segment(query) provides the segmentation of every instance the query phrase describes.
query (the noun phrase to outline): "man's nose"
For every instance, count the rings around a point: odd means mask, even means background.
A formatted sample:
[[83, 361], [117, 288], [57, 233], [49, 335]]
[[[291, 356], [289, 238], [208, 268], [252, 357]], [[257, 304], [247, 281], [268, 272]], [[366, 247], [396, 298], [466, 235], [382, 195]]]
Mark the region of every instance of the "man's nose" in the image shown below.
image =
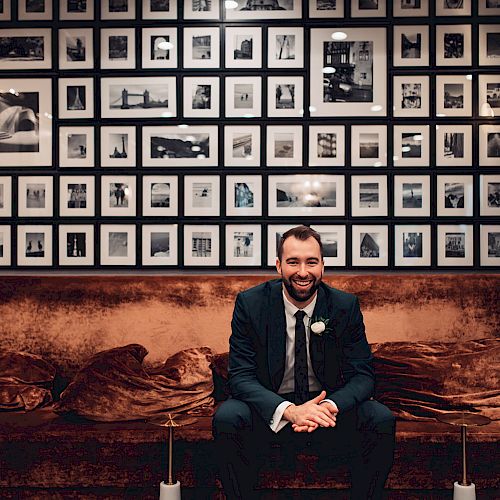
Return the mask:
[[299, 276], [304, 277], [308, 276], [308, 273], [306, 263], [302, 263], [304, 264], [299, 264], [299, 267], [298, 272]]

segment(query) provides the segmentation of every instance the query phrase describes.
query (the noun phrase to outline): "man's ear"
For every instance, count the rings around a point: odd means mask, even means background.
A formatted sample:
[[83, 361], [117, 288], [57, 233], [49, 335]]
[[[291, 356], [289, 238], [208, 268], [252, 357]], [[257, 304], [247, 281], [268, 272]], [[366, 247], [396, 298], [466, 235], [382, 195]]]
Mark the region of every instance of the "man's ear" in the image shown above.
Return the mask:
[[281, 263], [278, 257], [276, 260], [276, 267], [277, 271], [280, 275], [282, 274], [281, 267]]

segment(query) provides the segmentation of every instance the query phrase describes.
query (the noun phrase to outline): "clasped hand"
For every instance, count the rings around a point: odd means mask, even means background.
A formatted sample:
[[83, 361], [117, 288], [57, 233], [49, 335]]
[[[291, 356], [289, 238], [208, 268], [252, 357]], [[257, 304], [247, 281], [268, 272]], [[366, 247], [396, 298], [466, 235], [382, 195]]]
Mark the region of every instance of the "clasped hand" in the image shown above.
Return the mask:
[[284, 418], [292, 423], [292, 427], [295, 432], [312, 432], [319, 427], [334, 427], [336, 424], [336, 416], [338, 412], [330, 403], [319, 404], [326, 396], [326, 391], [322, 391], [318, 396], [300, 405], [290, 405], [283, 414]]

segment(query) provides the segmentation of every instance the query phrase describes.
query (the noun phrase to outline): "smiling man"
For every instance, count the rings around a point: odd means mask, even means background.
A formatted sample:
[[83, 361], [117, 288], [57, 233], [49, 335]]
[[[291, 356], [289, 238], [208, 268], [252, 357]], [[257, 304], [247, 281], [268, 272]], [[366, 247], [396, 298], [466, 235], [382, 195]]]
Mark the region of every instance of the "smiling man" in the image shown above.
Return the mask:
[[386, 479], [392, 466], [394, 447], [394, 417], [388, 408], [374, 400], [374, 376], [371, 353], [366, 337], [362, 314], [357, 297], [328, 286], [322, 282], [324, 267], [321, 239], [317, 232], [306, 226], [298, 226], [286, 232], [280, 240], [276, 268], [282, 279], [269, 281], [238, 294], [233, 315], [229, 357], [229, 383], [232, 396], [220, 406], [213, 419], [213, 432], [219, 451], [221, 479], [228, 499], [252, 499], [260, 497], [254, 488], [259, 460], [270, 445], [280, 443], [285, 457], [293, 457], [295, 450], [307, 447], [327, 459], [335, 455], [348, 462], [351, 470], [351, 496], [352, 500], [381, 499]]

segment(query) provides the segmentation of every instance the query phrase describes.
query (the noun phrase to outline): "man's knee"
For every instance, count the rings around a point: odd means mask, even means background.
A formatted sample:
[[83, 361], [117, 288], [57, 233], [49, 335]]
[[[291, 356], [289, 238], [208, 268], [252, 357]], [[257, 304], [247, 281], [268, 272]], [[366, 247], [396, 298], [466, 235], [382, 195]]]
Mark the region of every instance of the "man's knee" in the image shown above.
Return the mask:
[[212, 426], [214, 436], [216, 437], [222, 433], [225, 434], [233, 434], [242, 430], [250, 429], [252, 425], [252, 416], [250, 408], [246, 403], [235, 399], [228, 399], [221, 404], [213, 418]]
[[362, 403], [357, 409], [358, 425], [360, 429], [367, 429], [372, 430], [380, 434], [393, 434], [395, 431], [395, 417], [389, 408], [377, 401], [373, 400], [369, 400]]

